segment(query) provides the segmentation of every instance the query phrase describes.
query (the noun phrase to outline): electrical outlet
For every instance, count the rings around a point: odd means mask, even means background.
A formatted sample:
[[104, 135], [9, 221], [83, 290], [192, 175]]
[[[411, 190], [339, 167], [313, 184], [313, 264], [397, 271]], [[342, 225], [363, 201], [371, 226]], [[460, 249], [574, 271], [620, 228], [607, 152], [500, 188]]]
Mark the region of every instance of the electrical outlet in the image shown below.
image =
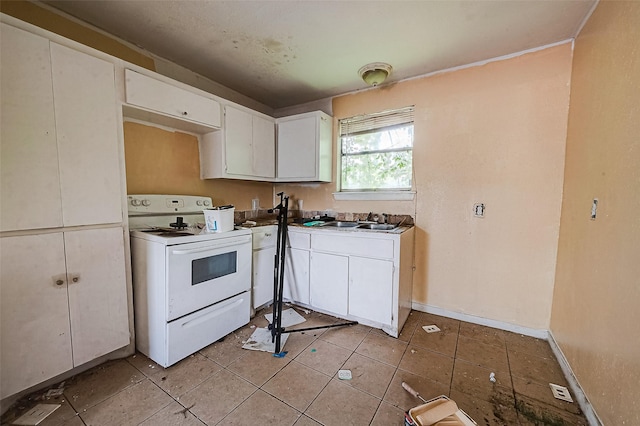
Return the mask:
[[558, 399], [570, 402], [573, 402], [573, 400], [568, 389], [565, 387], [558, 385], [550, 383], [550, 387], [552, 391], [553, 396]]
[[474, 216], [476, 217], [483, 218], [484, 216], [485, 207], [484, 203], [476, 203], [478, 204], [474, 204], [473, 208]]

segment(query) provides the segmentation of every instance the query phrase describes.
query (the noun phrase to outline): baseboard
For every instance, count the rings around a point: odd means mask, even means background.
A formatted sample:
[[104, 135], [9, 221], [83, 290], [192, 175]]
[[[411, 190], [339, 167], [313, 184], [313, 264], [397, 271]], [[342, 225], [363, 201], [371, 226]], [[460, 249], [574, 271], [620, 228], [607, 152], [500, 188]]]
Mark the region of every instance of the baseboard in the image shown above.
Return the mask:
[[464, 321], [467, 322], [499, 329], [537, 338], [548, 340], [548, 330], [543, 330], [526, 327], [504, 322], [452, 311], [430, 305], [421, 304], [416, 302], [412, 302], [412, 309], [419, 311]]
[[603, 424], [598, 416], [579, 383], [569, 363], [561, 349], [557, 343], [551, 331], [548, 331], [549, 336], [548, 341], [555, 356], [570, 386], [573, 398], [579, 405], [590, 426], [602, 426]]
[[547, 340], [562, 370], [565, 377], [568, 382], [574, 399], [578, 404], [590, 426], [602, 426], [603, 424], [585, 394], [562, 351], [556, 341], [551, 331], [535, 329], [512, 324], [506, 322], [484, 318], [480, 317], [448, 310], [434, 306], [412, 302], [412, 309], [419, 311], [481, 325], [499, 329], [533, 337]]

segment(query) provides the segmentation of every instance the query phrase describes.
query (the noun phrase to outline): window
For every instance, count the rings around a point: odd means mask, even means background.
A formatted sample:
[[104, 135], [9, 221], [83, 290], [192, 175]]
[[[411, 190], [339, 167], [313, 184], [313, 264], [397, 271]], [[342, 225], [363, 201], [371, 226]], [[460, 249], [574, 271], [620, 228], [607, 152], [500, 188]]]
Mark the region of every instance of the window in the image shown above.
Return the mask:
[[340, 159], [341, 175], [340, 192], [358, 191], [410, 191], [412, 187], [412, 162], [414, 106], [404, 108], [343, 119], [339, 121], [341, 161]]

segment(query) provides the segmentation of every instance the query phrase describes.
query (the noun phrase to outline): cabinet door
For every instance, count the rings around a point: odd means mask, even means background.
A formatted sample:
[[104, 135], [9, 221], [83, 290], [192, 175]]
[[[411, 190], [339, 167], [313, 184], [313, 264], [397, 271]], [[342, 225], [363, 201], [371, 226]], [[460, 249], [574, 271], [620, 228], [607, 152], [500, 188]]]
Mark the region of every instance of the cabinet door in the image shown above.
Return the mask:
[[310, 286], [309, 275], [309, 251], [292, 248], [287, 248], [285, 259], [284, 282], [284, 297], [289, 300], [309, 305], [310, 301], [309, 284]]
[[273, 300], [274, 266], [275, 246], [265, 248], [253, 251], [253, 305], [254, 309], [259, 307]]
[[252, 175], [258, 177], [275, 178], [275, 126], [274, 122], [254, 115], [253, 120], [253, 139], [252, 162]]
[[62, 200], [64, 226], [122, 222], [122, 194], [117, 125], [114, 68], [113, 64], [51, 42], [51, 55], [53, 75], [53, 87], [60, 170], [60, 189]]
[[349, 314], [384, 324], [392, 324], [393, 263], [389, 261], [351, 256], [349, 260]]
[[215, 128], [220, 128], [220, 104], [214, 100], [138, 73], [126, 68], [125, 73], [126, 95], [126, 103], [136, 105], [186, 120], [202, 123]]
[[226, 173], [241, 175], [252, 175], [252, 157], [253, 119], [252, 115], [246, 112], [227, 106], [225, 109], [225, 129]]
[[[51, 378], [72, 368], [71, 335], [69, 325], [69, 313], [67, 287], [65, 271], [64, 246], [62, 233], [46, 234], [0, 238], [0, 358], [2, 375], [1, 386], [1, 399]], [[100, 299], [94, 299], [91, 304], [101, 304]]]
[[278, 123], [277, 178], [313, 179], [317, 179], [317, 130], [316, 126], [317, 120], [317, 116], [309, 116], [303, 118], [295, 119]]
[[0, 37], [2, 41], [1, 56], [1, 111], [0, 192], [2, 198], [0, 204], [0, 231], [61, 227], [62, 216], [59, 179], [50, 56], [48, 40], [2, 23]]
[[335, 255], [315, 252], [311, 254], [310, 263], [310, 302], [311, 306], [330, 312], [341, 315], [346, 315], [348, 310], [348, 284], [349, 258], [346, 256]]
[[77, 366], [129, 344], [130, 340], [124, 253], [124, 237], [122, 227], [66, 232], [64, 236], [69, 287], [69, 311], [73, 348], [73, 364]]

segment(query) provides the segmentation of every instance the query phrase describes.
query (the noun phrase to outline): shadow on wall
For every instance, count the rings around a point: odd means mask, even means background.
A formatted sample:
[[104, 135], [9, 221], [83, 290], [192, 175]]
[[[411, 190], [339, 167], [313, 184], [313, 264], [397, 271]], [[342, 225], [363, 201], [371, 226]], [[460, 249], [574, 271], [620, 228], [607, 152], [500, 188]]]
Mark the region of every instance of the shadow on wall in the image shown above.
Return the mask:
[[415, 228], [414, 267], [412, 301], [423, 304], [427, 304], [428, 285], [429, 287], [427, 272], [429, 267], [428, 263], [429, 255], [429, 236], [423, 228], [416, 226]]

